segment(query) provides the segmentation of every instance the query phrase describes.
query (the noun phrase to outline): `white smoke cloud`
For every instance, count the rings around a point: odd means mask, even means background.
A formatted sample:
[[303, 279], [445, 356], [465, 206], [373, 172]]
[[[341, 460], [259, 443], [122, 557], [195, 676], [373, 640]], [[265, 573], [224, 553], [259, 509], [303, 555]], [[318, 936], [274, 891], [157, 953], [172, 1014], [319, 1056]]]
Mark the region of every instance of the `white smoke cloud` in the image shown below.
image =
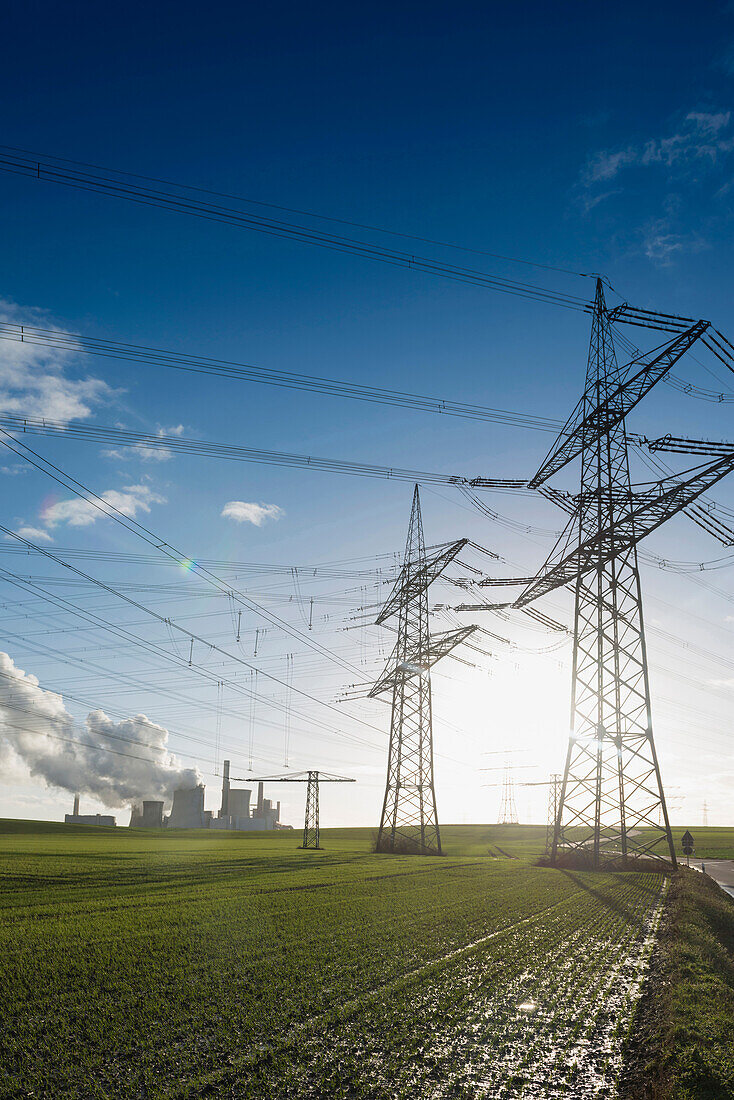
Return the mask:
[[176, 787], [192, 788], [202, 781], [197, 768], [183, 768], [168, 748], [168, 731], [141, 714], [116, 722], [100, 710], [90, 712], [82, 724], [76, 722], [65, 706], [62, 696], [41, 688], [36, 677], [18, 668], [8, 654], [0, 651], [0, 764], [11, 767], [19, 762], [25, 765], [32, 776], [42, 779], [47, 785], [74, 793], [87, 794], [113, 809], [143, 799], [170, 800]]

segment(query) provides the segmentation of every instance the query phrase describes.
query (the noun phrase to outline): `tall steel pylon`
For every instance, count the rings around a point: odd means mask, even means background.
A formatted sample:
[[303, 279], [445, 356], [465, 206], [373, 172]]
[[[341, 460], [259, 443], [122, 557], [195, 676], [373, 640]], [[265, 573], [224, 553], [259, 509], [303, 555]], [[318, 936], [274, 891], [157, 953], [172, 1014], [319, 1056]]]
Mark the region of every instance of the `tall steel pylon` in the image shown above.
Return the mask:
[[546, 833], [546, 853], [549, 854], [552, 852], [559, 806], [562, 781], [562, 777], [560, 773], [554, 773], [550, 776], [548, 799]]
[[302, 849], [320, 849], [319, 804], [319, 782], [325, 782], [354, 783], [355, 779], [312, 770], [304, 772], [294, 773], [288, 775], [270, 776], [255, 778], [249, 777], [239, 781], [251, 783], [307, 783], [305, 812]]
[[429, 630], [428, 587], [466, 543], [465, 539], [425, 550], [419, 491], [416, 484], [414, 494], [402, 569], [391, 594], [376, 621], [379, 625], [392, 615], [398, 614], [397, 641], [384, 673], [370, 691], [371, 698], [389, 690], [393, 693], [387, 779], [377, 843], [378, 851], [441, 852], [441, 845], [434, 784], [431, 683], [430, 668], [439, 659], [447, 654], [476, 628], [472, 626], [432, 637]]
[[511, 770], [511, 765], [507, 763], [504, 769], [502, 788], [502, 798], [500, 811], [498, 821], [500, 825], [514, 824], [518, 824], [518, 816], [515, 797], [514, 782]]
[[[589, 426], [581, 440], [581, 489], [577, 507], [579, 546], [590, 541], [593, 563], [576, 577], [571, 716], [571, 729], [552, 847], [553, 861], [562, 850], [588, 850], [596, 868], [608, 856], [660, 855], [664, 848], [674, 864], [675, 854], [653, 735], [647, 659], [636, 542], [626, 539], [614, 546], [615, 520], [633, 509], [625, 420], [616, 410], [625, 373], [618, 366], [601, 280], [597, 280], [582, 415]], [[609, 425], [602, 434], [592, 418], [600, 407], [605, 410]], [[603, 542], [595, 538], [603, 531], [607, 534]], [[660, 809], [664, 825], [657, 825]]]
[[319, 775], [317, 771], [310, 770], [308, 774], [303, 841], [302, 849], [314, 848], [319, 849]]

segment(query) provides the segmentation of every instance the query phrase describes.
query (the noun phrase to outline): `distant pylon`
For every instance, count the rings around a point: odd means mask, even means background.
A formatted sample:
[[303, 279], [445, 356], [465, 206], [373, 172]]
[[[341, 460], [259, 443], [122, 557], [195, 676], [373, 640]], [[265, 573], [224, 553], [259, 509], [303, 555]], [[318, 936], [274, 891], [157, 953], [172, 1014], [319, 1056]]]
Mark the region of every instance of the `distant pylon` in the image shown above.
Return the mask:
[[[552, 850], [553, 861], [564, 849], [588, 851], [596, 868], [607, 858], [633, 855], [668, 856], [675, 866], [675, 854], [653, 737], [648, 672], [636, 544], [620, 540], [620, 549], [610, 558], [609, 543], [614, 544], [615, 521], [633, 509], [625, 421], [617, 418], [616, 406], [621, 400], [618, 388], [625, 376], [617, 363], [601, 280], [597, 280], [583, 409], [588, 431], [581, 452], [581, 490], [577, 506], [579, 546], [603, 530], [609, 531], [607, 544], [594, 543], [593, 559], [576, 578], [571, 720], [571, 729]], [[604, 434], [594, 419], [605, 416]], [[660, 809], [664, 825], [656, 823]]]
[[397, 641], [385, 671], [369, 693], [373, 697], [389, 689], [393, 693], [387, 779], [377, 843], [378, 850], [440, 853], [441, 847], [434, 783], [430, 667], [476, 628], [472, 626], [430, 637], [428, 617], [428, 587], [466, 543], [465, 539], [425, 550], [418, 485], [414, 494], [403, 565], [393, 590], [376, 621], [380, 624], [395, 613], [398, 617]]
[[554, 773], [550, 776], [547, 815], [546, 838], [546, 852], [549, 853], [552, 851], [554, 835], [558, 813], [562, 780], [561, 773]]
[[302, 849], [319, 849], [319, 775], [318, 771], [309, 770], [308, 775], [303, 842]]
[[498, 823], [502, 825], [513, 824], [518, 824], [518, 819], [514, 788], [514, 782], [511, 770], [510, 764], [506, 762], [503, 776], [502, 799]]
[[708, 807], [707, 802], [708, 801], [704, 800], [703, 805], [703, 827], [708, 827], [709, 822], [708, 819]]

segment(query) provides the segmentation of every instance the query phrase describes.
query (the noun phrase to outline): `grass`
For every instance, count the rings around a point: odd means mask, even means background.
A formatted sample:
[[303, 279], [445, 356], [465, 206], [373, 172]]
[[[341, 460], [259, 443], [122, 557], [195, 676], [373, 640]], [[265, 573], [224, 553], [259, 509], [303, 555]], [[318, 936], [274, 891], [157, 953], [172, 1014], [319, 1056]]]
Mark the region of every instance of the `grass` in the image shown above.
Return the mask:
[[631, 1019], [633, 977], [650, 915], [660, 894], [660, 877], [652, 874], [588, 874], [535, 867], [546, 834], [541, 827], [460, 826], [442, 828], [443, 857], [405, 857], [374, 854], [374, 830], [323, 830], [324, 851], [300, 851], [298, 834], [181, 833], [0, 821], [0, 1096], [71, 1098], [199, 1097], [282, 1098], [511, 1097], [547, 1074], [571, 1097], [578, 1079], [617, 1072], [608, 1054]]
[[672, 880], [666, 916], [655, 953], [649, 988], [642, 1001], [631, 1039], [629, 1072], [625, 1076], [622, 1096], [630, 1100], [723, 1100], [734, 1097], [734, 902], [706, 876], [684, 869]]

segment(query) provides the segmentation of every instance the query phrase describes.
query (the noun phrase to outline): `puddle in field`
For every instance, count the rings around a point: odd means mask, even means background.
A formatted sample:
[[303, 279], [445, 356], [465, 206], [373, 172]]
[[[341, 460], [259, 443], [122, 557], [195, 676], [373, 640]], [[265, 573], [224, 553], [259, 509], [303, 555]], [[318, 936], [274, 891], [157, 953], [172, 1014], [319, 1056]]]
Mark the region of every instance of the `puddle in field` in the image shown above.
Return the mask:
[[[554, 997], [552, 988], [548, 988], [548, 997], [542, 1005], [529, 998], [518, 1006], [514, 1031], [509, 1025], [504, 1033], [505, 1047], [500, 1053], [496, 1047], [482, 1055], [476, 1051], [465, 1068], [465, 1079], [475, 1097], [538, 1100], [554, 1100], [561, 1097], [613, 1099], [617, 1096], [616, 1084], [622, 1064], [622, 1036], [626, 1033], [644, 978], [662, 907], [664, 890], [637, 938], [633, 939], [618, 961], [601, 974], [593, 975], [585, 990], [572, 983], [564, 998]], [[598, 945], [586, 943], [586, 950], [593, 952]], [[438, 1098], [445, 1090], [439, 1089], [432, 1094]]]
[[[614, 916], [587, 915], [577, 926], [567, 917], [517, 927], [496, 953], [478, 953], [460, 959], [440, 975], [408, 988], [405, 999], [381, 1001], [374, 1012], [345, 1021], [311, 1066], [317, 1075], [306, 1074], [315, 1085], [326, 1064], [337, 1065], [352, 1078], [355, 1096], [419, 1095], [427, 1100], [461, 1096], [479, 1100], [550, 1100], [561, 1098], [614, 1100], [622, 1059], [622, 1038], [626, 1033], [646, 971], [664, 896], [663, 891], [642, 924], [622, 926]], [[539, 960], [532, 969], [527, 969], [527, 958]], [[303, 1097], [320, 1094], [303, 1089]]]

